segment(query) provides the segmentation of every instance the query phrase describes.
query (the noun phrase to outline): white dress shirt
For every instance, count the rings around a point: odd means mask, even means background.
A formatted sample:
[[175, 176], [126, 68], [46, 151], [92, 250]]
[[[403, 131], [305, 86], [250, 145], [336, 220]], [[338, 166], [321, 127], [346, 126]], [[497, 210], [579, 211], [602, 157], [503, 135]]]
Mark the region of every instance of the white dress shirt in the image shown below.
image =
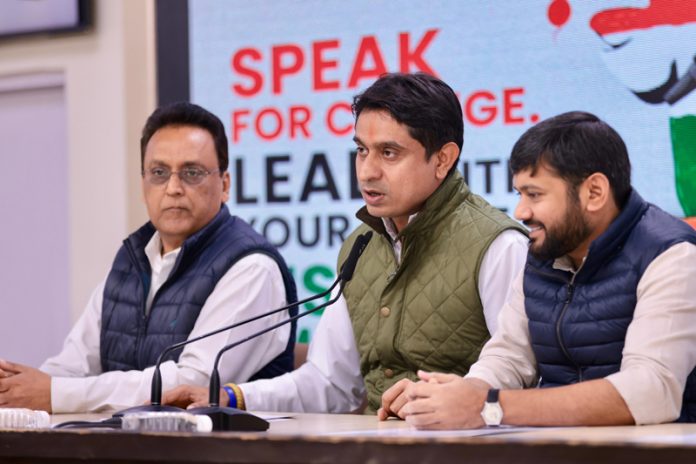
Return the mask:
[[[637, 286], [637, 301], [632, 321], [628, 327], [620, 370], [605, 378], [612, 383], [626, 403], [637, 425], [672, 421], [679, 416], [686, 379], [696, 364], [696, 246], [689, 243], [681, 243], [671, 247], [653, 260], [646, 269]], [[537, 377], [536, 360], [531, 347], [523, 291], [523, 272], [516, 279], [508, 302], [500, 313], [498, 330], [484, 347], [478, 360], [471, 368], [466, 377], [484, 380], [494, 388], [517, 389], [535, 385]]]
[[[51, 376], [51, 400], [53, 413], [98, 411], [123, 408], [141, 404], [149, 400], [153, 366], [141, 371], [122, 371], [102, 372], [100, 357], [100, 334], [104, 280], [93, 292], [85, 310], [69, 334], [60, 353], [46, 361], [39, 369]], [[193, 338], [286, 304], [285, 289], [280, 271], [276, 263], [267, 255], [255, 253], [237, 261], [219, 281], [203, 306], [188, 338]], [[177, 362], [170, 360], [161, 365], [163, 391], [181, 384], [207, 385], [215, 356], [222, 347], [288, 317], [288, 313], [282, 312], [185, 346]], [[219, 370], [222, 382], [243, 382], [286, 349], [290, 327], [287, 325], [230, 350], [222, 357]], [[180, 249], [160, 255], [161, 246], [159, 234], [155, 233], [145, 250], [152, 269], [150, 292], [147, 301], [148, 312], [156, 290], [167, 280]]]
[[[325, 310], [313, 335], [309, 348], [307, 362], [294, 371], [272, 379], [265, 379], [239, 385], [243, 392], [247, 409], [261, 411], [310, 412], [352, 412], [361, 405], [365, 394], [364, 383], [360, 372], [359, 357], [345, 299], [341, 296], [338, 301]], [[509, 230], [502, 233], [493, 241], [485, 254], [479, 271], [478, 288], [489, 332], [495, 331], [498, 312], [503, 305], [513, 281], [525, 263], [528, 243], [526, 237], [516, 231]]]

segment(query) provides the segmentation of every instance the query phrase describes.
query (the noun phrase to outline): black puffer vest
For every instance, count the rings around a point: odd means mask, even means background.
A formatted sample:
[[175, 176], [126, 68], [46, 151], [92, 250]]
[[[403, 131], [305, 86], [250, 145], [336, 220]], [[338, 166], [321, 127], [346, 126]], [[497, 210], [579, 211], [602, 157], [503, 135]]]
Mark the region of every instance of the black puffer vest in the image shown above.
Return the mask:
[[[164, 348], [187, 339], [204, 304], [219, 280], [238, 260], [252, 253], [263, 253], [272, 258], [279, 266], [286, 290], [286, 300], [290, 303], [297, 301], [295, 284], [283, 259], [274, 247], [240, 218], [232, 216], [224, 204], [212, 221], [185, 241], [167, 280], [155, 295], [149, 314], [144, 310], [150, 283], [151, 270], [144, 248], [156, 231], [150, 221], [128, 237], [118, 252], [106, 281], [103, 300], [100, 353], [103, 371], [126, 370], [141, 370], [153, 365]], [[294, 322], [286, 350], [255, 374], [252, 378], [270, 378], [292, 370], [295, 338]], [[182, 348], [171, 353], [168, 359], [178, 360]], [[298, 309], [294, 306], [290, 315], [295, 315]]]
[[[606, 231], [592, 243], [585, 261], [574, 277], [570, 272], [554, 269], [552, 260], [542, 262], [529, 255], [524, 277], [525, 308], [529, 321], [529, 331], [543, 387], [573, 384], [581, 381], [602, 378], [619, 371], [627, 329], [632, 320], [637, 298], [636, 290], [644, 271], [655, 258], [672, 246], [681, 242], [696, 243], [696, 232], [688, 225], [643, 200], [634, 190], [622, 211]], [[688, 376], [680, 421], [696, 422], [696, 369]]]

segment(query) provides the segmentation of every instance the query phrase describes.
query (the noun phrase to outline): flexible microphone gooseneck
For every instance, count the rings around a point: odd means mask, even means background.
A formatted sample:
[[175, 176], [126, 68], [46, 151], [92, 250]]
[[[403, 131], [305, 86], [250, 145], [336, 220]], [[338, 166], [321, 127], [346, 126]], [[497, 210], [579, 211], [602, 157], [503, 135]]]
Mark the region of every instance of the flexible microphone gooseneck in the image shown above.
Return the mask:
[[238, 341], [225, 346], [218, 353], [215, 359], [212, 373], [210, 377], [209, 406], [205, 407], [192, 409], [187, 411], [196, 414], [204, 414], [209, 416], [213, 423], [213, 430], [238, 431], [265, 431], [270, 426], [268, 422], [247, 412], [234, 408], [219, 406], [220, 386], [220, 380], [218, 368], [221, 357], [225, 352], [262, 335], [283, 325], [290, 323], [335, 303], [342, 295], [345, 284], [352, 279], [358, 260], [372, 237], [372, 232], [368, 231], [364, 234], [358, 236], [340, 271], [337, 279], [340, 283], [339, 289], [335, 297], [329, 301], [313, 309], [303, 312], [248, 336]]
[[302, 300], [267, 312], [232, 324], [194, 338], [185, 340], [168, 346], [161, 352], [156, 362], [151, 384], [151, 400], [149, 405], [136, 406], [116, 412], [112, 417], [120, 417], [129, 414], [145, 412], [176, 411], [184, 411], [180, 408], [161, 404], [162, 390], [162, 382], [160, 366], [167, 355], [173, 351], [186, 345], [235, 328], [274, 314], [306, 303], [319, 298], [323, 298], [331, 292], [341, 280], [341, 275], [339, 275], [330, 287], [323, 292], [314, 295]]

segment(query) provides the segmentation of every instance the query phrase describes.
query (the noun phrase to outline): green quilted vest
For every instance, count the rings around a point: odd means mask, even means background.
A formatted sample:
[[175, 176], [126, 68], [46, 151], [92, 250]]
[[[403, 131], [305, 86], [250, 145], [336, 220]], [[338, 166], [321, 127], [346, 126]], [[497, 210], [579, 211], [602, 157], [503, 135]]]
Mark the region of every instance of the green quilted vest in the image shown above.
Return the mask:
[[505, 229], [517, 229], [526, 234], [521, 226], [471, 192], [459, 173], [454, 173], [433, 193], [417, 216], [399, 235], [402, 241], [401, 263], [397, 264], [390, 238], [380, 218], [370, 216], [364, 207], [356, 215], [365, 223], [356, 229], [343, 245], [338, 259], [339, 267], [346, 258], [357, 235], [372, 229], [376, 232], [359, 261], [353, 279], [345, 286], [345, 295], [360, 358], [361, 372], [364, 378], [368, 397], [367, 413], [375, 413], [380, 406], [383, 392], [402, 378], [417, 380], [416, 371], [420, 369], [465, 375], [476, 360], [482, 347], [489, 338], [478, 290], [478, 271], [484, 255], [491, 242]]

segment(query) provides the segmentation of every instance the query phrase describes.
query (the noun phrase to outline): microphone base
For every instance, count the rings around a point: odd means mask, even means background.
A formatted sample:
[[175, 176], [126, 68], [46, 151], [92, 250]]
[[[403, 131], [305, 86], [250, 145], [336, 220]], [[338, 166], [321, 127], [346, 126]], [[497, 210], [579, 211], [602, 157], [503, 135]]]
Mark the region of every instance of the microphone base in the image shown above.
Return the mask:
[[186, 411], [193, 414], [206, 415], [211, 418], [214, 431], [266, 431], [269, 427], [269, 422], [259, 417], [245, 411], [235, 408], [216, 406], [198, 408], [190, 409]]
[[186, 410], [178, 407], [166, 405], [143, 405], [141, 406], [137, 406], [115, 412], [112, 416], [113, 418], [120, 417], [131, 414], [151, 412], [185, 412]]

